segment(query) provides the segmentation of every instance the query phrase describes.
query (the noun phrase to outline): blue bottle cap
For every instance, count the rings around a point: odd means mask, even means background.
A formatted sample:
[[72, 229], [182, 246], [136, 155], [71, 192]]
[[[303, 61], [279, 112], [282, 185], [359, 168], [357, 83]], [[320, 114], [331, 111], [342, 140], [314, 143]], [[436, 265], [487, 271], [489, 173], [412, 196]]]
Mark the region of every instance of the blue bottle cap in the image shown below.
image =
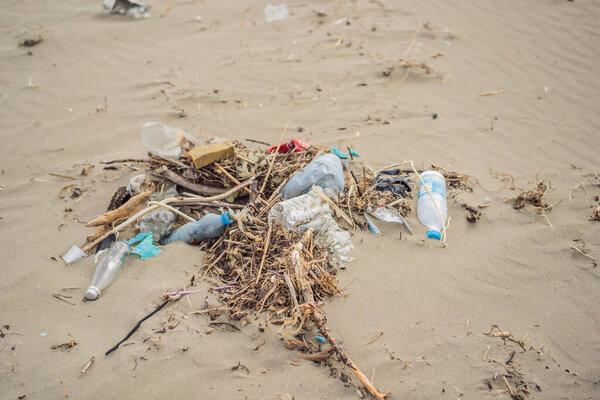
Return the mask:
[[426, 234], [428, 238], [432, 238], [434, 239], [441, 240], [441, 234], [439, 231], [431, 229], [433, 230], [427, 230]]
[[231, 225], [234, 221], [229, 212], [228, 212], [221, 214], [221, 217], [223, 224], [227, 226]]

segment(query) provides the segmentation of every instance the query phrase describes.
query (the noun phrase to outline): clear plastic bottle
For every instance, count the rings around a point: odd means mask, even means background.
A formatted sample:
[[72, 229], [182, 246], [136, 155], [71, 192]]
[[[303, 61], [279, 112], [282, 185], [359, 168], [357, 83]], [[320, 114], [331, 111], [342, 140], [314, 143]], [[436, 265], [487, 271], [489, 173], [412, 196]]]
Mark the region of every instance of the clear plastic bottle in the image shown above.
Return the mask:
[[113, 280], [116, 274], [120, 269], [129, 251], [129, 246], [125, 243], [121, 241], [117, 241], [106, 254], [96, 269], [93, 278], [92, 283], [85, 292], [85, 298], [88, 300], [96, 300], [101, 293], [101, 291], [108, 287]]
[[[426, 234], [428, 238], [441, 239], [441, 232], [446, 221], [447, 217], [446, 182], [444, 176], [440, 173], [436, 171], [426, 171], [421, 174], [421, 178], [432, 195], [431, 197], [421, 182], [418, 198], [418, 204], [417, 211], [419, 220], [429, 229]], [[442, 216], [441, 221], [438, 209]]]
[[313, 229], [316, 240], [321, 246], [328, 247], [338, 260], [343, 261], [351, 261], [351, 258], [347, 257], [348, 252], [354, 247], [351, 241], [351, 236], [349, 232], [343, 230], [332, 217], [332, 212], [328, 203], [322, 200], [313, 189], [306, 194], [275, 204], [271, 209], [269, 213], [269, 222], [276, 220], [280, 222], [286, 230], [292, 230], [301, 233], [310, 228]]
[[149, 122], [142, 125], [141, 130], [141, 136], [142, 142], [149, 152], [153, 152], [163, 157], [177, 159], [181, 154], [181, 149], [180, 144], [184, 137], [185, 133], [182, 128], [174, 127], [158, 122]]
[[288, 200], [277, 203], [271, 208], [269, 215], [269, 219], [276, 219], [282, 224], [285, 229], [290, 230], [294, 229], [298, 224], [305, 223], [312, 220], [320, 214], [331, 213], [329, 205], [321, 199], [315, 191], [311, 190], [310, 192]]
[[229, 213], [224, 213], [220, 215], [216, 214], [207, 214], [197, 221], [188, 223], [182, 226], [165, 238], [162, 242], [163, 244], [167, 244], [173, 241], [185, 241], [186, 243], [190, 243], [194, 240], [198, 241], [210, 238], [214, 238], [220, 236], [225, 229], [225, 227], [233, 223], [233, 219]]
[[141, 233], [145, 233], [152, 232], [152, 238], [154, 242], [160, 242], [161, 239], [169, 234], [172, 228], [176, 218], [176, 214], [171, 211], [162, 209], [163, 210], [158, 210], [151, 213], [140, 221], [139, 229]]
[[292, 176], [288, 183], [284, 187], [282, 191], [282, 197], [285, 199], [290, 199], [298, 196], [307, 193], [313, 185], [317, 185], [325, 189], [329, 189], [337, 194], [341, 193], [344, 188], [344, 174], [342, 164], [339, 158], [333, 154], [324, 154], [314, 160], [303, 169]]

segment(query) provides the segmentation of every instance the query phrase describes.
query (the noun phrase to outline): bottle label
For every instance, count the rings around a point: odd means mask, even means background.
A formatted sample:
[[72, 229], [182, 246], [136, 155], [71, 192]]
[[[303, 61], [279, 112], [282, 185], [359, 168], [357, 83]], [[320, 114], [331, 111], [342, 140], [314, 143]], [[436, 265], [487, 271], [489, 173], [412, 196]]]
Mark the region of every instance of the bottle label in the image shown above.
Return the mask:
[[[446, 199], [446, 185], [444, 180], [438, 176], [432, 175], [428, 175], [422, 178], [426, 188], [430, 191], [432, 195], [436, 193]], [[420, 198], [425, 195], [429, 196], [428, 195], [428, 191], [423, 187], [423, 184], [421, 184], [419, 195], [418, 197]]]

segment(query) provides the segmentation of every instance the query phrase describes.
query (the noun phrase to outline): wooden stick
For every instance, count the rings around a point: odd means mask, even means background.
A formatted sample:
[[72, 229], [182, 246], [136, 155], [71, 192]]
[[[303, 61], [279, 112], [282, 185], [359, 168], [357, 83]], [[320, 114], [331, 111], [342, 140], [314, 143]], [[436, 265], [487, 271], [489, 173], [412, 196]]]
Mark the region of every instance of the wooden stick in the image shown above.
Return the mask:
[[590, 259], [595, 262], [596, 260], [595, 258], [588, 254], [583, 252], [583, 251], [572, 245], [570, 245], [570, 249], [571, 248], [579, 253], [584, 256]]
[[480, 91], [479, 96], [488, 96], [492, 95], [503, 94], [504, 92], [505, 91], [501, 89], [499, 90], [487, 91], [481, 92]]
[[353, 220], [348, 217], [346, 213], [342, 210], [323, 192], [322, 188], [316, 185], [313, 185], [312, 189], [317, 193], [320, 198], [328, 203], [334, 210], [337, 214], [343, 218], [346, 223], [348, 223], [351, 228], [354, 228], [354, 225]]
[[94, 240], [103, 235], [110, 230], [110, 226], [109, 225], [105, 225], [97, 228], [93, 233], [88, 236], [87, 237], [87, 241], [90, 242], [94, 241]]
[[249, 201], [250, 204], [254, 203], [256, 201], [257, 197], [257, 182], [253, 182], [253, 183], [251, 186]]
[[149, 152], [149, 154], [153, 157], [157, 158], [178, 167], [187, 169], [191, 168], [190, 166], [176, 160], [160, 156], [159, 154], [153, 152]]
[[210, 207], [228, 207], [234, 209], [243, 209], [245, 206], [241, 204], [237, 204], [217, 201], [209, 202], [205, 202], [200, 201], [192, 203], [188, 202], [182, 203], [174, 202], [169, 205], [176, 207], [186, 206], [191, 208]]
[[371, 344], [381, 336], [383, 335], [383, 331], [381, 331], [375, 335], [367, 344], [368, 345], [370, 345]]
[[391, 392], [383, 394], [378, 391], [369, 380], [349, 357], [341, 346], [337, 342], [329, 328], [327, 326], [327, 319], [323, 316], [319, 310], [315, 308], [315, 310], [312, 315], [312, 319], [321, 333], [336, 352], [344, 364], [349, 367], [373, 397], [378, 400], [382, 400], [391, 395]]
[[88, 227], [107, 225], [119, 219], [124, 218], [138, 211], [142, 207], [153, 192], [154, 191], [145, 191], [129, 199], [127, 202], [116, 209], [108, 212], [102, 216], [96, 218], [85, 225]]
[[177, 174], [171, 171], [163, 166], [163, 168], [158, 170], [157, 175], [174, 183], [191, 191], [201, 195], [209, 195], [207, 196], [222, 194], [225, 190], [223, 189], [194, 183], [189, 181]]
[[[145, 215], [154, 210], [160, 207], [156, 205], [152, 205], [138, 212], [116, 227], [90, 243], [84, 246], [81, 250], [84, 252], [88, 251], [103, 240], [106, 237], [113, 233], [117, 233], [133, 223]], [[224, 193], [210, 197], [203, 198], [202, 200], [208, 202], [221, 200], [237, 192], [243, 188], [251, 184], [254, 180], [252, 178]], [[185, 204], [198, 202], [198, 198], [192, 198], [188, 199], [173, 197], [175, 198], [169, 198], [162, 201], [163, 204], [178, 203]]]
[[514, 397], [515, 393], [514, 392], [510, 386], [505, 376], [503, 376], [503, 380], [508, 390], [511, 397]]
[[262, 186], [259, 192], [263, 193], [267, 183], [270, 174], [275, 160], [278, 154], [279, 154], [279, 150], [284, 138], [289, 124], [286, 124], [281, 137], [278, 145], [275, 151], [275, 153], [272, 159], [270, 164]]
[[257, 272], [257, 276], [256, 283], [258, 284], [264, 264], [269, 246], [272, 230], [272, 224], [269, 224], [267, 234], [266, 241], [258, 273]]
[[299, 308], [299, 304], [297, 298], [296, 292], [292, 282], [288, 274], [284, 272], [284, 279], [289, 290], [290, 294], [291, 297], [294, 304], [294, 311], [295, 311]]
[[[228, 172], [217, 162], [214, 163], [214, 164], [219, 170], [222, 173], [233, 182], [238, 185], [240, 184], [240, 182]], [[251, 190], [249, 188], [245, 187], [244, 190], [245, 191], [250, 194], [251, 194]]]
[[110, 164], [119, 163], [136, 162], [151, 163], [154, 161], [147, 159], [134, 159], [128, 158], [130, 159], [119, 159], [108, 161], [100, 161], [100, 164]]
[[327, 325], [327, 319], [320, 311], [314, 299], [314, 295], [311, 287], [309, 281], [305, 278], [307, 271], [310, 267], [302, 258], [301, 253], [304, 246], [312, 234], [312, 229], [308, 229], [303, 236], [300, 242], [294, 245], [291, 256], [295, 274], [304, 299], [306, 304], [302, 306], [307, 306], [311, 308], [311, 318], [323, 336], [324, 336], [345, 365], [349, 367], [373, 397], [378, 400], [382, 400], [391, 395], [391, 392], [383, 394], [378, 391], [369, 380], [352, 361], [346, 353], [344, 349], [340, 346]]
[[147, 203], [149, 204], [147, 205], [156, 205], [162, 208], [166, 208], [167, 209], [187, 220], [190, 222], [196, 222], [196, 220], [192, 218], [178, 210], [166, 204], [164, 204], [160, 202], [155, 201], [151, 201]]
[[86, 373], [86, 372], [94, 362], [95, 360], [95, 356], [93, 356], [86, 364], [82, 370], [80, 372], [82, 375]]
[[197, 310], [189, 312], [188, 315], [193, 315], [209, 313], [217, 311], [222, 311], [228, 309], [225, 307], [218, 307], [216, 308], [200, 310]]
[[[216, 165], [218, 169], [232, 181], [239, 186], [240, 182], [239, 180], [238, 180], [228, 172], [219, 164], [217, 162], [213, 163]], [[252, 191], [249, 187], [244, 187], [243, 190], [249, 194], [251, 198], [252, 196]], [[258, 197], [257, 200], [266, 204], [266, 203], [262, 198]]]
[[281, 198], [281, 194], [276, 195], [271, 201], [268, 202], [266, 206], [263, 207], [263, 208], [259, 213], [256, 218], [260, 218], [264, 213], [269, 211], [272, 206]]

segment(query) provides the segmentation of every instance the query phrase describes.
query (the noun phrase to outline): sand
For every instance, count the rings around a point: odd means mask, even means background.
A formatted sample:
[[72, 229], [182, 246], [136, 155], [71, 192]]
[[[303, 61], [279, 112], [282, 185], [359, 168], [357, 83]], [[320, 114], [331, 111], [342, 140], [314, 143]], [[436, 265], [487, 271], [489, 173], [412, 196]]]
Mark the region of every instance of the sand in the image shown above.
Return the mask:
[[[290, 123], [290, 136], [325, 145], [352, 146], [374, 169], [409, 158], [425, 168], [432, 163], [473, 176], [473, 190], [449, 201], [448, 248], [424, 238], [424, 228], [413, 214], [409, 219], [416, 233], [411, 237], [390, 226], [381, 237], [360, 231], [354, 237], [356, 259], [338, 277], [348, 296], [329, 300], [324, 307], [330, 325], [356, 363], [381, 391], [393, 391], [393, 399], [443, 398], [508, 399], [501, 366], [515, 350], [513, 363], [537, 399], [591, 399], [600, 396], [600, 269], [569, 247], [583, 237], [591, 256], [600, 259], [600, 224], [588, 220], [600, 190], [595, 184], [569, 191], [599, 172], [600, 126], [597, 105], [600, 101], [598, 1], [584, 0], [442, 2], [426, 1], [289, 2], [290, 19], [266, 24], [263, 10], [267, 2], [223, 1], [151, 1], [153, 17], [143, 21], [103, 13], [100, 0], [67, 0], [59, 2], [28, 0], [4, 2], [0, 16], [0, 175], [1, 271], [0, 325], [5, 336], [0, 339], [0, 398], [130, 398], [277, 399], [358, 398], [353, 388], [330, 376], [330, 369], [300, 359], [282, 346], [276, 325], [260, 333], [260, 317], [239, 332], [220, 327], [207, 336], [208, 318], [184, 314], [204, 306], [204, 293], [191, 295], [148, 320], [126, 345], [106, 358], [103, 354], [159, 303], [163, 289], [180, 289], [195, 274], [205, 290], [215, 283], [200, 279], [201, 252], [182, 243], [171, 243], [160, 256], [146, 261], [130, 258], [115, 282], [96, 303], [80, 301], [96, 266], [90, 257], [67, 267], [58, 257], [74, 243], [81, 245], [89, 231], [83, 224], [103, 212], [114, 190], [137, 173], [126, 167], [104, 171], [100, 160], [145, 156], [138, 129], [147, 120], [179, 125], [193, 134], [277, 142], [285, 124]], [[551, 181], [548, 221], [531, 207], [518, 211], [503, 201], [516, 193], [493, 172], [512, 175], [515, 188], [526, 188], [540, 180]], [[478, 206], [487, 196], [492, 201], [477, 224], [470, 224], [457, 200]], [[525, 352], [516, 344], [485, 335], [494, 324], [525, 342]], [[399, 60], [424, 62], [437, 72], [428, 75], [401, 67]], [[45, 40], [31, 49], [17, 46], [30, 31], [43, 33]], [[78, 199], [59, 198], [60, 189], [72, 183], [85, 190]], [[181, 321], [176, 328], [157, 334], [170, 316]], [[79, 343], [67, 352], [50, 348], [73, 339]], [[77, 175], [86, 162], [96, 166], [88, 176]], [[83, 376], [79, 372], [93, 355], [97, 360]], [[69, 296], [74, 306], [51, 296], [57, 292]], [[480, 97], [480, 92], [500, 90], [504, 93]], [[49, 173], [76, 176], [74, 182]], [[368, 346], [369, 340], [382, 330], [383, 335]], [[249, 369], [232, 369], [240, 362]]]

